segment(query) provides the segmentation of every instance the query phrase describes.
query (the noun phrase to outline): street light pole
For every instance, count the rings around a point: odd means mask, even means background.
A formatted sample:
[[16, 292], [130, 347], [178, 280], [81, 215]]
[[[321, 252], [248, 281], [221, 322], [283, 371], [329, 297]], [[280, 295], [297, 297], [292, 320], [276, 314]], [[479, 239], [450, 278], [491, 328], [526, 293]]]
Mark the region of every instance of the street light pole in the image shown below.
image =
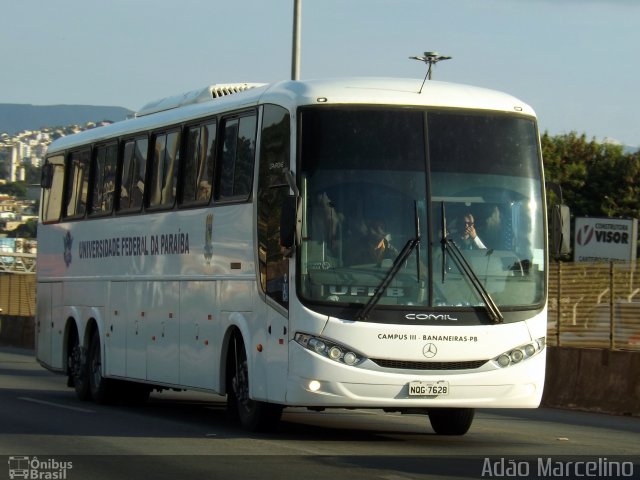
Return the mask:
[[299, 80], [300, 76], [300, 34], [301, 12], [301, 0], [294, 0], [293, 30], [292, 51], [292, 61], [291, 80]]

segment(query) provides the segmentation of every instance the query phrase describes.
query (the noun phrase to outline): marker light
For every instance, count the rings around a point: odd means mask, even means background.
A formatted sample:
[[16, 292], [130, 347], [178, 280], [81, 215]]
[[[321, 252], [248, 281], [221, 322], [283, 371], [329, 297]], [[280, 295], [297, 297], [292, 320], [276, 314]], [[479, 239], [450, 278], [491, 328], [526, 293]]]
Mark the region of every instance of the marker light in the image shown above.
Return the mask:
[[520, 363], [521, 361], [525, 361], [534, 356], [543, 350], [546, 344], [546, 337], [541, 337], [532, 342], [518, 347], [503, 353], [493, 359], [493, 360], [499, 367], [503, 368]]
[[295, 338], [296, 342], [305, 348], [336, 362], [351, 366], [355, 366], [364, 361], [363, 357], [346, 347], [325, 339], [307, 334], [301, 333], [296, 333]]

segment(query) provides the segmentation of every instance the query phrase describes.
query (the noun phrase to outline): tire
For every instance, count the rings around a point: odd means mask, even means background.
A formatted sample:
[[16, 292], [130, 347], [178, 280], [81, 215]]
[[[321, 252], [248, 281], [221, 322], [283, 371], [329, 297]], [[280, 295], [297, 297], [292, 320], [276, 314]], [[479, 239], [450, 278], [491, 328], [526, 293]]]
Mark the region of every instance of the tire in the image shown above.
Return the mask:
[[250, 431], [269, 431], [274, 429], [279, 423], [282, 414], [283, 406], [275, 404], [253, 400], [249, 396], [249, 382], [247, 358], [245, 349], [242, 340], [234, 339], [233, 343], [235, 350], [232, 360], [229, 387], [227, 393], [227, 406], [230, 416], [238, 421], [243, 428]]
[[89, 380], [88, 365], [86, 349], [79, 344], [77, 331], [74, 329], [71, 333], [69, 339], [69, 354], [67, 359], [68, 365], [68, 385], [74, 388], [77, 398], [83, 401], [87, 401], [91, 400], [91, 394], [89, 386]]
[[475, 410], [467, 408], [442, 408], [438, 409], [433, 409], [429, 411], [429, 419], [432, 427], [436, 434], [441, 435], [463, 435], [467, 433], [473, 421]]
[[102, 370], [102, 359], [100, 338], [97, 330], [92, 337], [90, 345], [87, 366], [87, 371], [91, 396], [96, 403], [105, 404], [114, 402], [115, 394], [115, 385], [112, 381], [103, 377]]

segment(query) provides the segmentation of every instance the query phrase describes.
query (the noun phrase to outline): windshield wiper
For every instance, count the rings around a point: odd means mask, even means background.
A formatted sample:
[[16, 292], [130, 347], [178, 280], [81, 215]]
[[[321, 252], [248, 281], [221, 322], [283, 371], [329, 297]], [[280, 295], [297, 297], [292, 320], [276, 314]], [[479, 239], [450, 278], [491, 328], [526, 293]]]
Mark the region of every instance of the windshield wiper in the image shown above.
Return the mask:
[[[356, 315], [356, 320], [366, 320], [372, 309], [375, 308], [386, 289], [415, 248], [420, 244], [420, 228], [417, 201], [414, 201], [415, 215], [415, 238], [409, 239], [395, 260], [393, 264], [371, 298]], [[418, 279], [420, 278], [419, 251], [418, 249], [418, 263], [417, 267], [418, 271]]]
[[441, 269], [442, 275], [442, 283], [445, 284], [446, 270], [446, 250], [447, 242], [446, 244], [447, 236], [447, 227], [445, 206], [445, 202], [442, 200], [441, 207], [441, 241], [442, 255], [441, 253], [442, 263]]
[[456, 243], [448, 235], [446, 228], [445, 205], [442, 201], [442, 233], [441, 242], [443, 251], [442, 260], [442, 282], [444, 283], [446, 272], [446, 262], [445, 258], [448, 251], [461, 272], [466, 276], [481, 298], [489, 316], [494, 323], [503, 323], [503, 315], [487, 290], [480, 280]]

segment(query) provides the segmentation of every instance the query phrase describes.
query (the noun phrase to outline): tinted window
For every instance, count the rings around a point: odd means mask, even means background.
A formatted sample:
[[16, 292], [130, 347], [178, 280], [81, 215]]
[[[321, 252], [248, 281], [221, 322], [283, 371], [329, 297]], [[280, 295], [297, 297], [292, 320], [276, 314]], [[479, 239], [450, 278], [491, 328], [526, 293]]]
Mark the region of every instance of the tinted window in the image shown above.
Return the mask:
[[72, 152], [69, 156], [69, 177], [67, 185], [66, 198], [66, 217], [79, 217], [85, 214], [87, 206], [90, 150], [89, 149], [76, 152]]
[[290, 156], [290, 119], [288, 111], [275, 105], [265, 105], [263, 114], [259, 168], [258, 199], [258, 216], [257, 221], [260, 279], [262, 290], [276, 301], [284, 306], [288, 305], [287, 296], [283, 294], [283, 287], [286, 286], [285, 275], [288, 271], [288, 260], [284, 257], [280, 244], [280, 226], [282, 206], [284, 199], [289, 193], [289, 188], [282, 170], [289, 166]]
[[152, 165], [149, 206], [153, 207], [169, 207], [173, 206], [176, 192], [180, 141], [180, 135], [179, 130], [165, 134], [160, 134], [156, 136]]
[[117, 151], [117, 144], [97, 146], [95, 155], [93, 173], [91, 211], [92, 214], [110, 213], [113, 209], [114, 194], [116, 177]]
[[251, 192], [255, 151], [256, 127], [256, 115], [226, 119], [223, 128], [222, 148], [218, 178], [218, 186], [216, 193], [216, 199], [247, 199]]
[[42, 222], [50, 222], [59, 220], [61, 212], [63, 195], [64, 175], [64, 155], [58, 155], [47, 159], [47, 163], [52, 165], [52, 182], [50, 188], [43, 189], [42, 206]]
[[183, 162], [182, 187], [182, 196], [181, 203], [186, 204], [199, 204], [208, 202], [211, 196], [214, 168], [214, 155], [215, 149], [216, 127], [215, 122], [200, 126], [189, 127], [188, 134], [186, 152]]
[[534, 121], [529, 118], [515, 118], [511, 116], [441, 112], [430, 112], [428, 116], [429, 150], [431, 172], [460, 172], [504, 175], [540, 179], [540, 171], [538, 161], [537, 134]]
[[123, 152], [123, 166], [121, 178], [121, 186], [119, 206], [119, 210], [135, 210], [139, 211], [143, 202], [145, 182], [146, 163], [148, 142], [146, 138], [141, 139], [126, 141]]

